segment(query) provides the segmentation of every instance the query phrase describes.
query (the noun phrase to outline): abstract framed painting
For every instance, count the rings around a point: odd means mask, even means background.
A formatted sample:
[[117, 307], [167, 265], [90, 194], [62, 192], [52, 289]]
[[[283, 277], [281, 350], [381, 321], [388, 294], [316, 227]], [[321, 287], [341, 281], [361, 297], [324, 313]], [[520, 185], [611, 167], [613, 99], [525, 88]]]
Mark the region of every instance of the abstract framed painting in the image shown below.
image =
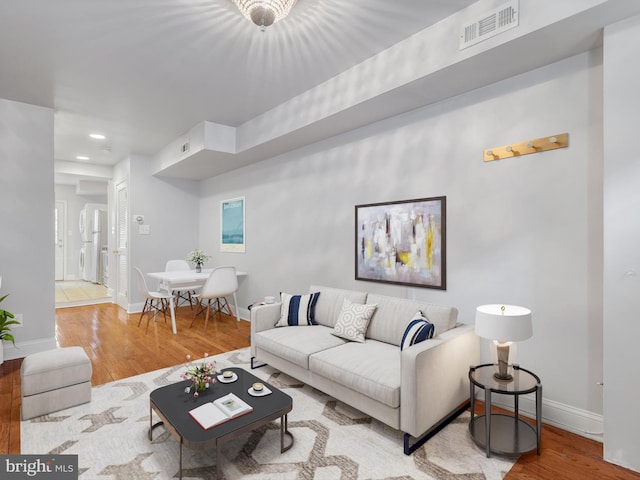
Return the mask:
[[228, 252], [245, 253], [245, 197], [238, 197], [227, 200], [220, 201], [221, 240], [220, 247], [220, 252]]
[[355, 206], [355, 258], [355, 279], [369, 281], [446, 290], [446, 196], [427, 198], [361, 205]]

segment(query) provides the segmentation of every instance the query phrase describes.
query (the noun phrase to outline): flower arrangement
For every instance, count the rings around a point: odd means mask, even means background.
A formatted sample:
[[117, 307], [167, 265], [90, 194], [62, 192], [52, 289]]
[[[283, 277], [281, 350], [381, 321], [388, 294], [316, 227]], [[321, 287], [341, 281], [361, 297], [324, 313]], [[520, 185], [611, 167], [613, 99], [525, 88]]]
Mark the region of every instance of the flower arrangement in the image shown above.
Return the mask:
[[187, 260], [193, 263], [198, 267], [200, 267], [207, 261], [212, 257], [199, 249], [194, 249], [196, 250], [191, 251]]
[[[211, 384], [215, 383], [217, 371], [216, 366], [214, 361], [205, 361], [196, 365], [191, 362], [191, 356], [187, 355], [188, 364], [186, 372], [182, 373], [181, 376], [183, 380], [191, 380], [192, 386], [184, 388], [186, 393], [190, 393], [192, 388], [194, 391], [194, 397], [197, 398], [201, 392], [204, 392]], [[206, 352], [204, 355], [205, 359], [209, 356]]]

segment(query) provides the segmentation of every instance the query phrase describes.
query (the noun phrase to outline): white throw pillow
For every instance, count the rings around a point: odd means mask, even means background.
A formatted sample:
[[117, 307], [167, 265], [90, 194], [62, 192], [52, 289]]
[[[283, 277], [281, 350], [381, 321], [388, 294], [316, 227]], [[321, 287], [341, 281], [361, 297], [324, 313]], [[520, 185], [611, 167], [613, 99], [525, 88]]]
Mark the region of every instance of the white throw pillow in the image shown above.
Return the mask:
[[314, 318], [315, 305], [320, 293], [318, 292], [305, 295], [293, 295], [281, 292], [281, 315], [274, 327], [289, 326], [301, 326], [316, 325]]
[[422, 311], [418, 311], [413, 317], [406, 328], [401, 341], [400, 348], [402, 350], [425, 340], [433, 338], [435, 331], [434, 325], [430, 322], [428, 320]]
[[365, 339], [365, 334], [369, 324], [377, 305], [373, 304], [356, 304], [345, 298], [343, 302], [342, 308], [332, 333], [334, 335], [352, 341], [364, 343]]

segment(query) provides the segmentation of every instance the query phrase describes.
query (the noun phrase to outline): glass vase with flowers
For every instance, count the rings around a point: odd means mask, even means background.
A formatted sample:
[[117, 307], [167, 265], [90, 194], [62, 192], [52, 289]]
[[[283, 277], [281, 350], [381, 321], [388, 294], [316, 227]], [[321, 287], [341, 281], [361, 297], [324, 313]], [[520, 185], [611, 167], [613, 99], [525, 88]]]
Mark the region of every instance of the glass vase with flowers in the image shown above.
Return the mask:
[[212, 257], [199, 249], [196, 249], [191, 251], [187, 260], [195, 264], [197, 273], [201, 272], [203, 264], [208, 261]]
[[196, 363], [191, 363], [191, 356], [187, 355], [188, 364], [187, 365], [187, 370], [181, 374], [182, 379], [191, 381], [191, 385], [185, 388], [185, 393], [191, 393], [193, 390], [193, 394], [196, 398], [216, 382], [217, 371], [215, 361], [207, 361], [208, 354], [205, 352], [203, 361]]

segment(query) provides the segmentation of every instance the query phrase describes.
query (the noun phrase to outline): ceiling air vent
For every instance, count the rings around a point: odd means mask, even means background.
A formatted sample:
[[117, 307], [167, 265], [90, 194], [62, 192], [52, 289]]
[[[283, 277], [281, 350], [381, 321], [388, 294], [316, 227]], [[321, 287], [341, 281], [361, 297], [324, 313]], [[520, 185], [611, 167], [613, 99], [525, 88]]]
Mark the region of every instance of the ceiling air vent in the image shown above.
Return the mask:
[[188, 153], [190, 148], [189, 143], [188, 141], [182, 144], [181, 143], [180, 150], [182, 154], [184, 154]]
[[470, 22], [463, 25], [460, 31], [460, 50], [476, 44], [480, 42], [517, 26], [519, 21], [518, 12], [518, 0], [511, 0], [511, 1]]

